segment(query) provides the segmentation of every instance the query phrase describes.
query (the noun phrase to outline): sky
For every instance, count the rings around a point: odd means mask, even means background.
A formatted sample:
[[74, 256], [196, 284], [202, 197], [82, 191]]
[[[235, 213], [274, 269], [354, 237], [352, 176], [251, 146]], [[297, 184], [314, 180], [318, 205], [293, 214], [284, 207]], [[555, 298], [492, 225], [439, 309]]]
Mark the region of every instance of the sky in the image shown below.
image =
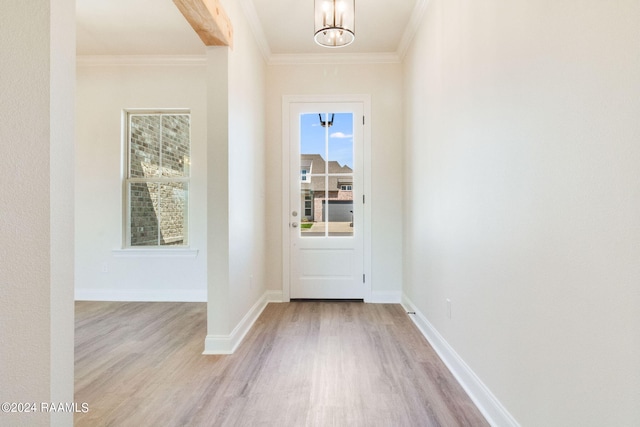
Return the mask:
[[[336, 161], [342, 166], [346, 165], [353, 169], [353, 113], [335, 113], [333, 123], [329, 128], [328, 151], [328, 161]], [[300, 121], [301, 139], [300, 154], [319, 154], [326, 159], [326, 130], [320, 124], [320, 119], [318, 113], [303, 114]], [[327, 115], [330, 120], [332, 113], [321, 113], [323, 120], [327, 121]]]

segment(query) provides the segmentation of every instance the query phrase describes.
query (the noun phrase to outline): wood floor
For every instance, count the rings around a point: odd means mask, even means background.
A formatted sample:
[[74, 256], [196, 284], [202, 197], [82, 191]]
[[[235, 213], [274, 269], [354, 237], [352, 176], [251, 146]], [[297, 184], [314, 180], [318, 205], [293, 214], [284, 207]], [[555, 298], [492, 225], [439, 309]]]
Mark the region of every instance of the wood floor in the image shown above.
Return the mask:
[[394, 426], [483, 426], [488, 424], [399, 305], [366, 304], [357, 302], [297, 302], [268, 305], [237, 351], [230, 356], [205, 356], [201, 354], [206, 333], [206, 305], [202, 303], [154, 303], [76, 302], [75, 401], [89, 403], [89, 412], [75, 415], [75, 426]]

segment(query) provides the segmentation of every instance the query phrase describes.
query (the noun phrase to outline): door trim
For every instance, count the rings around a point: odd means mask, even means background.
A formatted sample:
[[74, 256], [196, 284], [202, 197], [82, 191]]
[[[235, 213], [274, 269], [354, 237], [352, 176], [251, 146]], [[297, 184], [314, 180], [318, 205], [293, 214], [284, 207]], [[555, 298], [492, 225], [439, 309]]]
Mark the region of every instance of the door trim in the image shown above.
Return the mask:
[[282, 279], [283, 301], [290, 302], [290, 280], [291, 264], [289, 218], [290, 188], [290, 175], [289, 171], [291, 138], [290, 131], [290, 106], [294, 103], [362, 103], [365, 120], [363, 127], [363, 160], [364, 164], [363, 189], [365, 198], [364, 209], [363, 264], [364, 262], [365, 285], [364, 302], [370, 302], [373, 279], [371, 272], [371, 137], [371, 95], [363, 94], [359, 95], [284, 95], [282, 102], [282, 203], [281, 215], [282, 237]]

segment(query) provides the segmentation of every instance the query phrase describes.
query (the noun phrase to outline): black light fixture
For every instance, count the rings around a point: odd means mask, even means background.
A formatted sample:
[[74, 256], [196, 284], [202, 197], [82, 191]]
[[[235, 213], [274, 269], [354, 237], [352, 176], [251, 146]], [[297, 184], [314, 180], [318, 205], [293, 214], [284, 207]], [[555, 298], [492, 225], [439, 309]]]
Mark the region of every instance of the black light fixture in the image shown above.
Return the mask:
[[314, 0], [315, 20], [315, 32], [314, 39], [317, 44], [324, 47], [335, 48], [347, 46], [353, 42], [355, 38], [355, 0]]
[[[319, 116], [320, 124], [323, 128], [326, 127], [330, 127], [333, 125], [334, 117], [334, 113], [331, 114], [331, 119], [326, 121], [323, 121], [322, 118], [322, 114], [319, 113]], [[327, 114], [327, 119], [328, 117], [328, 112]]]

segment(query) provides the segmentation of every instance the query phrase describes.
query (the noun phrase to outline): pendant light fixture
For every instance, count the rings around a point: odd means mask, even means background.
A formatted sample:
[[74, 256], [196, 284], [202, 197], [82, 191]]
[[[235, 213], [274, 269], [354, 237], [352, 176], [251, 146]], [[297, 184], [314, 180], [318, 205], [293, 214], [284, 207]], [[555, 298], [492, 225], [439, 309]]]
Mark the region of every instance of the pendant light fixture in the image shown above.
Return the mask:
[[355, 0], [314, 0], [315, 18], [315, 32], [314, 39], [319, 46], [334, 48], [346, 46], [352, 43], [355, 38]]

